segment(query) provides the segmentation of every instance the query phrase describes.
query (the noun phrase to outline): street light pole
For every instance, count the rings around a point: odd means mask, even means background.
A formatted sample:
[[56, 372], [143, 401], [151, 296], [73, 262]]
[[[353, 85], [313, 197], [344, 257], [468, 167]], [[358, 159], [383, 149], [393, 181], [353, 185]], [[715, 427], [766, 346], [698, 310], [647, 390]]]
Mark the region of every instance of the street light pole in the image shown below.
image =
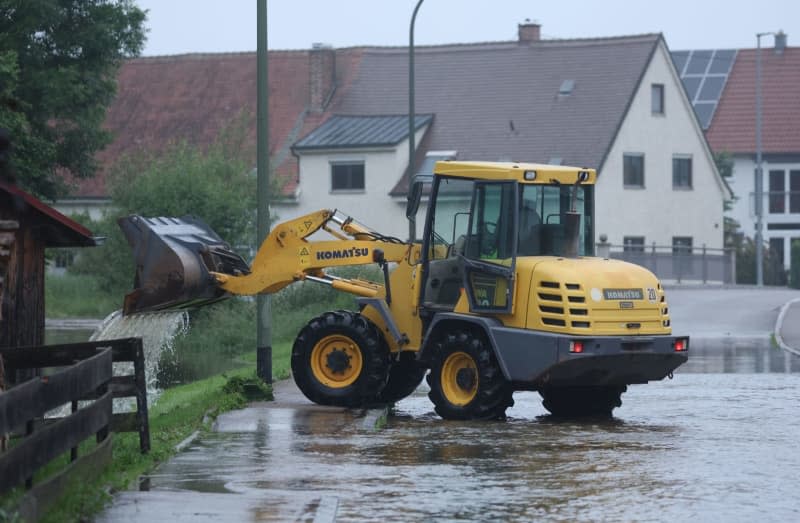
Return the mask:
[[757, 41], [756, 66], [756, 127], [755, 131], [756, 137], [756, 160], [755, 193], [756, 229], [755, 233], [756, 253], [756, 284], [763, 287], [763, 179], [762, 156], [762, 110], [761, 87], [761, 37], [775, 34], [771, 32], [756, 33]]
[[[419, 0], [416, 5], [412, 15], [409, 31], [409, 82], [408, 121], [409, 143], [408, 166], [409, 188], [407, 198], [411, 200], [411, 192], [410, 188], [413, 175], [415, 148], [415, 92], [414, 63], [414, 30], [415, 22], [418, 11], [424, 0]], [[409, 219], [409, 242], [414, 242], [416, 234], [416, 218], [412, 215]]]
[[[261, 245], [267, 236], [270, 228], [269, 205], [269, 153], [268, 118], [268, 60], [267, 27], [267, 0], [258, 0], [257, 7], [257, 247]], [[259, 294], [256, 301], [257, 314], [256, 327], [257, 333], [256, 362], [257, 373], [267, 384], [272, 382], [271, 312], [270, 307], [270, 299], [267, 295]]]

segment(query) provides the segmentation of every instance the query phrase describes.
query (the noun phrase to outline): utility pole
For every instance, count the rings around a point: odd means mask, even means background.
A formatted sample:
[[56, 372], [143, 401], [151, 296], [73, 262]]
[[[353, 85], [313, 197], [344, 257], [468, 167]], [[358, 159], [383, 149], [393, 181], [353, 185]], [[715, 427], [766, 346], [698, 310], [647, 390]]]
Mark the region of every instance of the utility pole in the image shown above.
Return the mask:
[[[411, 193], [410, 188], [414, 173], [415, 141], [415, 92], [414, 63], [414, 30], [415, 22], [418, 11], [424, 0], [418, 0], [411, 19], [409, 31], [409, 86], [408, 117], [409, 147], [408, 164], [409, 188], [407, 198], [411, 200]], [[409, 219], [409, 242], [414, 242], [416, 235], [416, 218], [412, 216]]]
[[755, 131], [756, 137], [756, 164], [755, 187], [755, 197], [756, 227], [755, 235], [756, 251], [756, 282], [757, 286], [763, 286], [763, 178], [762, 155], [762, 115], [761, 78], [761, 37], [775, 34], [772, 32], [756, 33], [757, 41], [756, 64], [756, 127]]
[[[257, 9], [257, 246], [261, 245], [268, 235], [270, 227], [269, 204], [269, 144], [268, 121], [268, 62], [267, 29], [267, 0], [258, 0]], [[257, 374], [267, 383], [272, 383], [271, 310], [270, 297], [259, 293], [257, 297]]]

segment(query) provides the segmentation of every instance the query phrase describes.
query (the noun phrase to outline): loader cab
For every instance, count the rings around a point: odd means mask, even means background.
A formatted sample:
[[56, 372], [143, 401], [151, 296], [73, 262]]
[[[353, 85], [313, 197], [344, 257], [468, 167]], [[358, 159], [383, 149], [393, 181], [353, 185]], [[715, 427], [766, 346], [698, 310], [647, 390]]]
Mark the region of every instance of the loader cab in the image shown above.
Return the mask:
[[[506, 314], [511, 313], [516, 265], [519, 257], [548, 256], [565, 256], [568, 252], [568, 215], [573, 208], [578, 213], [577, 256], [584, 256], [593, 254], [593, 171], [580, 183], [576, 183], [580, 170], [576, 168], [551, 167], [559, 174], [535, 179], [531, 169], [505, 167], [484, 172], [473, 162], [440, 162], [432, 182], [422, 250], [422, 280], [420, 302], [423, 312], [453, 311], [463, 291], [467, 296], [470, 313]], [[417, 193], [421, 191], [420, 185], [415, 184]]]

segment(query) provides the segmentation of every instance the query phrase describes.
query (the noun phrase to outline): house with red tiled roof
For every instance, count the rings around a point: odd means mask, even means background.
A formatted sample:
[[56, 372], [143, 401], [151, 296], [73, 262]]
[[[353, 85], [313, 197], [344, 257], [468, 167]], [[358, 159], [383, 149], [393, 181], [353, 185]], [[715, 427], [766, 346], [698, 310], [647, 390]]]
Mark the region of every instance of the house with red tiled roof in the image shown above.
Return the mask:
[[[627, 252], [641, 252], [655, 245], [686, 252], [699, 247], [722, 248], [723, 238], [723, 204], [729, 190], [717, 171], [708, 145], [661, 34], [562, 40], [541, 40], [539, 24], [520, 24], [518, 39], [513, 41], [416, 47], [416, 116], [413, 137], [408, 134], [408, 49], [403, 47], [364, 47], [335, 50], [320, 44], [307, 51], [270, 51], [270, 157], [283, 190], [272, 206], [282, 220], [325, 208], [336, 208], [385, 234], [406, 238], [409, 233], [404, 211], [409, 173], [430, 169], [434, 159], [521, 161], [593, 167], [599, 171], [594, 231]], [[251, 140], [255, 145], [255, 53], [140, 58], [125, 63], [119, 75], [119, 92], [105, 123], [116, 139], [100, 158], [106, 167], [125, 154], [161, 149], [172, 140], [182, 139], [201, 145], [209, 143], [225, 125], [244, 112]], [[77, 198], [103, 198], [102, 176], [80, 187]], [[408, 139], [416, 140], [416, 158], [408, 159]]]
[[[698, 114], [706, 123], [708, 141], [715, 153], [727, 152], [733, 156], [733, 169], [728, 180], [736, 199], [728, 215], [738, 223], [742, 233], [749, 238], [755, 237], [756, 219], [755, 178], [756, 174], [756, 103], [757, 49], [719, 51], [680, 51], [675, 65], [681, 71], [690, 99], [696, 91], [695, 108], [698, 101], [705, 106], [699, 108]], [[786, 47], [786, 34], [778, 33], [774, 46], [761, 48], [761, 93], [762, 101], [763, 237], [770, 250], [783, 260], [786, 267], [790, 266], [791, 241], [800, 241], [800, 47]], [[710, 78], [717, 77], [727, 69], [725, 82], [718, 80], [710, 89], [706, 87]], [[686, 84], [687, 77], [705, 77]]]
[[[95, 219], [110, 202], [107, 185], [108, 175], [114, 164], [129, 155], [158, 153], [174, 142], [184, 141], [202, 148], [212, 143], [227, 126], [244, 125], [248, 154], [255, 166], [257, 57], [255, 52], [241, 53], [199, 54], [137, 58], [124, 62], [118, 74], [117, 96], [109, 108], [104, 125], [112, 134], [113, 142], [97, 156], [101, 167], [97, 177], [76, 182], [70, 197], [58, 201], [56, 207], [64, 213], [89, 212]], [[358, 62], [359, 49], [334, 50], [321, 45], [309, 50], [269, 51], [269, 126], [271, 167], [286, 195], [291, 197], [296, 189], [297, 162], [290, 149], [292, 144], [326, 118], [325, 108], [338, 93], [344, 90]]]

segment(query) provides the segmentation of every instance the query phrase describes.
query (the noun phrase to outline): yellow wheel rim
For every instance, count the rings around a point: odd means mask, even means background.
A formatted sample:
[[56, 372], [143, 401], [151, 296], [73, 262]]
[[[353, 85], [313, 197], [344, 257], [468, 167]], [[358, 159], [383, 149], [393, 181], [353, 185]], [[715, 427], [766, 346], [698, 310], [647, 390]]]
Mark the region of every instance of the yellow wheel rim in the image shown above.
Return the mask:
[[463, 406], [468, 404], [475, 398], [478, 388], [478, 378], [477, 365], [471, 356], [463, 352], [454, 352], [447, 357], [441, 371], [441, 380], [442, 390], [446, 399], [452, 404], [458, 406]]
[[311, 367], [314, 377], [323, 385], [333, 388], [341, 388], [349, 386], [356, 381], [362, 371], [363, 363], [361, 352], [357, 344], [347, 336], [335, 334], [324, 337], [314, 346], [311, 356]]

